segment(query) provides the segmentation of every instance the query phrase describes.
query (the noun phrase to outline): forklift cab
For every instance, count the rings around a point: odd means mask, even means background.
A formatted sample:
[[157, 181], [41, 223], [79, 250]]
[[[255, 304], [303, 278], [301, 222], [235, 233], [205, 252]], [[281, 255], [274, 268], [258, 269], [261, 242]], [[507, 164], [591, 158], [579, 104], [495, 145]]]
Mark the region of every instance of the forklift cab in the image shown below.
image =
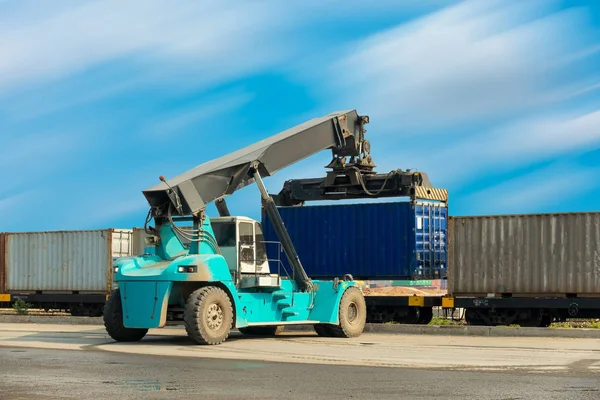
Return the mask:
[[210, 219], [215, 238], [228, 265], [232, 276], [243, 286], [264, 286], [257, 283], [270, 281], [269, 277], [274, 277], [270, 273], [270, 268], [263, 235], [260, 223], [252, 219], [245, 217], [211, 217]]

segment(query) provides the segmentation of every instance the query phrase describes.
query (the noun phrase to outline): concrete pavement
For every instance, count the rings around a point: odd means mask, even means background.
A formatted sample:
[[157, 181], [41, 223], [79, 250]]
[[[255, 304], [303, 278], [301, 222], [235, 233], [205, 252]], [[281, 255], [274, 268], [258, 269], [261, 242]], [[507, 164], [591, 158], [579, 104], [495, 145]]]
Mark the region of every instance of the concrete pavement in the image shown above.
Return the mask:
[[265, 338], [245, 336], [235, 332], [224, 344], [217, 346], [196, 346], [189, 341], [183, 329], [178, 327], [151, 330], [146, 338], [136, 343], [116, 343], [109, 338], [102, 326], [30, 324], [0, 324], [0, 347], [72, 350], [82, 351], [91, 350], [133, 355], [143, 354], [157, 356], [267, 361], [288, 363], [375, 366], [420, 369], [440, 369], [490, 371], [517, 370], [525, 372], [569, 372], [575, 367], [596, 375], [600, 380], [600, 339], [532, 338], [513, 338], [367, 334], [351, 339], [321, 338], [310, 332], [286, 333], [278, 337]]
[[[595, 338], [600, 339], [600, 329], [570, 328], [544, 328], [522, 327], [511, 327], [465, 326], [404, 325], [400, 324], [366, 324], [365, 333], [406, 334], [416, 335], [469, 336], [512, 337], [551, 337], [574, 338]], [[84, 317], [29, 315], [0, 315], [0, 323], [26, 323], [72, 325], [103, 325], [102, 317]], [[285, 330], [299, 332], [314, 331], [311, 326], [289, 326]]]

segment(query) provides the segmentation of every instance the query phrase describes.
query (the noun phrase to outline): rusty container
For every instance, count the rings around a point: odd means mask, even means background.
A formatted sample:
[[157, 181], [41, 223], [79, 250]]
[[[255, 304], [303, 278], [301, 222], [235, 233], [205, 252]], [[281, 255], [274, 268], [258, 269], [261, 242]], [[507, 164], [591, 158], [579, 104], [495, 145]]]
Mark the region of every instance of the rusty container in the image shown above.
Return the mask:
[[448, 260], [448, 293], [454, 296], [483, 296], [509, 294], [516, 296], [565, 296], [575, 294], [579, 296], [600, 297], [600, 213], [567, 213], [458, 217], [449, 217]]
[[2, 232], [0, 235], [0, 295], [6, 293], [6, 273], [5, 252], [5, 242], [6, 234]]

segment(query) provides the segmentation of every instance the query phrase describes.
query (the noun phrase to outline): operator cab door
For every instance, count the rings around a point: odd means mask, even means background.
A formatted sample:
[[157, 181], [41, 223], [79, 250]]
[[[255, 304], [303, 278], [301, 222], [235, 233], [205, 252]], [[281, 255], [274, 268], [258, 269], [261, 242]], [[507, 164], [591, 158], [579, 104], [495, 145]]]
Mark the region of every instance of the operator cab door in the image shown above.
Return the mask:
[[260, 225], [258, 222], [242, 221], [238, 221], [238, 239], [239, 269], [241, 274], [269, 274], [270, 271], [266, 253], [266, 249]]
[[237, 277], [238, 261], [238, 251], [237, 228], [235, 220], [232, 218], [226, 220], [218, 219], [211, 221], [214, 234], [222, 255], [225, 259], [232, 277]]

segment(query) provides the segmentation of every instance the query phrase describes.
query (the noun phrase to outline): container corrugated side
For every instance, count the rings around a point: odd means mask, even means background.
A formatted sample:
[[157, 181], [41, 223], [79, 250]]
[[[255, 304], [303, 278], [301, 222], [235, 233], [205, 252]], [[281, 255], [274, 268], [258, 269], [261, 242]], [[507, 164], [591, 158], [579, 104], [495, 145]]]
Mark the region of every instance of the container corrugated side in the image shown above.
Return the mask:
[[19, 292], [40, 291], [63, 292], [77, 291], [86, 292], [108, 292], [112, 282], [112, 264], [114, 258], [131, 254], [131, 230], [107, 229], [105, 230], [73, 231], [6, 233], [6, 288], [8, 292]]
[[467, 217], [450, 217], [448, 292], [454, 296], [481, 295], [509, 293], [523, 296], [576, 294], [586, 296], [600, 296], [600, 213], [566, 213], [562, 214], [543, 214]]
[[[419, 206], [406, 202], [377, 203], [289, 207], [279, 207], [278, 209], [306, 272], [310, 277], [319, 278], [342, 277], [346, 272], [358, 279], [419, 279], [420, 266], [429, 261], [430, 255], [445, 266], [445, 233], [442, 235], [444, 242], [439, 248], [444, 254], [435, 256], [432, 251], [434, 247], [423, 242], [441, 236], [434, 233], [434, 228], [446, 227], [445, 220], [446, 216], [445, 212], [437, 213], [445, 219], [443, 224], [436, 222], [430, 223], [429, 206], [417, 211]], [[279, 241], [271, 222], [264, 211], [262, 221], [265, 240], [275, 242]], [[270, 260], [281, 259], [284, 266], [290, 271], [289, 264], [284, 254], [277, 252], [278, 247], [268, 243], [267, 252]], [[415, 231], [417, 220], [421, 221], [419, 241]]]
[[132, 243], [132, 247], [133, 255], [151, 254], [155, 254], [155, 249], [153, 245], [146, 244], [145, 239], [148, 235], [143, 228], [133, 228]]
[[0, 294], [5, 294], [6, 292], [6, 249], [5, 243], [6, 239], [6, 233], [0, 233]]

